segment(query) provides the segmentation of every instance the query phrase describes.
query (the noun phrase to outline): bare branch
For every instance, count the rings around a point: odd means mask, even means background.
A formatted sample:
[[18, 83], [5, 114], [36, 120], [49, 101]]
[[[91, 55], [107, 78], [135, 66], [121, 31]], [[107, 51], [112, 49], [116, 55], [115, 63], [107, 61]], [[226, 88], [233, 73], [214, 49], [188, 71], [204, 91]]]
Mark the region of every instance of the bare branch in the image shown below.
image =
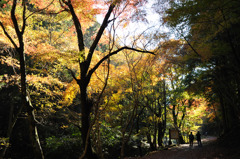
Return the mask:
[[10, 35], [9, 35], [4, 26], [1, 21], [0, 24], [4, 32], [4, 33], [14, 46], [15, 49], [19, 48], [18, 47]]
[[26, 17], [25, 19], [26, 15], [26, 4], [25, 0], [22, 1], [23, 9], [23, 17], [22, 15], [23, 22], [22, 27], [21, 34], [25, 34], [24, 33], [26, 26]]
[[37, 10], [28, 15], [25, 19], [26, 20], [34, 14], [40, 12], [41, 12], [48, 8], [54, 1], [55, 0], [52, 0], [47, 6], [42, 9]]
[[179, 30], [177, 30], [179, 34], [180, 33], [184, 39], [190, 47], [194, 52], [196, 54], [200, 57], [202, 56], [194, 49], [194, 48], [186, 38], [182, 33], [181, 34]]
[[77, 79], [74, 73], [71, 69], [67, 68], [70, 72], [72, 76], [74, 79], [74, 81], [75, 79], [78, 84], [79, 80], [80, 79]]
[[109, 18], [115, 6], [116, 5], [112, 3], [109, 8], [107, 14], [106, 14], [102, 24], [99, 30], [93, 43], [90, 48], [89, 53], [87, 59], [87, 66], [89, 66], [93, 55], [95, 49], [98, 43], [102, 36], [104, 31], [108, 24], [109, 20]]
[[114, 55], [123, 50], [130, 50], [142, 53], [148, 53], [154, 55], [155, 55], [155, 53], [150, 51], [142, 50], [137, 49], [125, 46], [125, 47], [120, 48], [117, 50], [110, 53], [104, 57], [90, 70], [88, 74], [88, 78], [92, 77], [91, 76], [102, 63], [111, 56]]
[[21, 38], [22, 40], [22, 35], [19, 29], [18, 23], [16, 18], [15, 13], [17, 2], [17, 0], [14, 0], [13, 3], [11, 11], [11, 19], [12, 19], [16, 34], [17, 34], [19, 40], [19, 42]]

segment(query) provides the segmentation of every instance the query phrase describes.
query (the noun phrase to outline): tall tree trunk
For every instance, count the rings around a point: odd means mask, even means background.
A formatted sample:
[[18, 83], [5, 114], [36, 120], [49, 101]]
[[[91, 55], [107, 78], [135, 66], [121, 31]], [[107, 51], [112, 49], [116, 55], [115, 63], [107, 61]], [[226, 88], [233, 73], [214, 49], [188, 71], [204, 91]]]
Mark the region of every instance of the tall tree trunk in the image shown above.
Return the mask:
[[[167, 115], [166, 108], [167, 106], [166, 101], [166, 87], [165, 80], [163, 80], [163, 98], [164, 114], [164, 118], [162, 118], [162, 122], [158, 123], [158, 144], [160, 147], [163, 146], [163, 140], [162, 142], [166, 129], [166, 113]], [[160, 103], [159, 105], [159, 114], [161, 117], [162, 113], [162, 109]]]
[[81, 122], [82, 126], [81, 131], [82, 136], [83, 148], [85, 148], [86, 146], [85, 158], [90, 159], [94, 159], [98, 157], [93, 153], [91, 143], [89, 131], [90, 127], [90, 116], [92, 104], [88, 99], [87, 93], [86, 91], [87, 85], [83, 83], [81, 84], [80, 85], [81, 94], [80, 97], [81, 105], [82, 115]]
[[164, 123], [160, 122], [158, 124], [158, 146], [161, 147], [163, 146], [163, 141], [162, 140], [164, 135], [163, 130], [162, 124]]
[[21, 94], [22, 106], [27, 112], [28, 117], [27, 118], [28, 122], [29, 136], [33, 150], [35, 159], [42, 159], [44, 158], [38, 135], [35, 119], [34, 109], [33, 108], [30, 101], [30, 97], [27, 95], [26, 78], [25, 60], [24, 53], [24, 46], [23, 39], [21, 39], [20, 42], [20, 46], [17, 51], [19, 53], [20, 59], [20, 63], [21, 81]]
[[[17, 0], [14, 0], [12, 4], [11, 13], [11, 19], [14, 27], [18, 42], [18, 44], [14, 42], [12, 38], [5, 29], [4, 25], [1, 22], [0, 24], [3, 30], [5, 35], [6, 35], [13, 45], [15, 49], [19, 55], [20, 64], [21, 84], [20, 90], [21, 94], [21, 107], [19, 112], [20, 112], [24, 109], [27, 111], [28, 119], [29, 136], [32, 146], [34, 153], [34, 158], [39, 159], [40, 159], [44, 158], [40, 144], [37, 133], [37, 129], [36, 129], [34, 112], [30, 102], [29, 96], [27, 96], [26, 72], [25, 66], [24, 47], [23, 35], [26, 27], [26, 2], [27, 1], [23, 0], [21, 5], [22, 5], [23, 10], [22, 11], [22, 25], [21, 25], [19, 26], [15, 13], [16, 8], [17, 4]], [[11, 137], [11, 132], [15, 124], [16, 120], [12, 123], [10, 123], [11, 126], [8, 133], [9, 137]], [[17, 119], [18, 113], [15, 119]], [[20, 31], [20, 26], [21, 26], [21, 30]]]
[[[162, 121], [157, 123], [157, 125], [158, 137], [157, 135], [158, 146], [161, 147], [163, 146], [163, 142], [162, 141], [164, 134], [165, 130], [164, 132], [163, 128], [164, 130], [163, 125], [163, 120]], [[162, 117], [162, 110], [160, 102], [158, 100], [158, 110], [157, 117], [163, 119]]]

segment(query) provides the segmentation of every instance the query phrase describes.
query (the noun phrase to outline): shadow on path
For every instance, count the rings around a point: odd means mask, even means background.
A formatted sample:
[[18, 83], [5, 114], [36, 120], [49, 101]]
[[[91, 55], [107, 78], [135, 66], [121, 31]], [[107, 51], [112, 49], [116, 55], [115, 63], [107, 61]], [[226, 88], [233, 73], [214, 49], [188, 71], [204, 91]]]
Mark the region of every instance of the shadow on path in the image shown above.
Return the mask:
[[128, 159], [240, 159], [240, 151], [236, 148], [230, 148], [222, 146], [217, 145], [217, 138], [215, 137], [209, 136], [203, 139], [202, 140], [203, 146], [199, 147], [195, 141], [193, 147], [190, 147], [189, 144], [182, 144], [178, 146], [169, 148], [168, 150], [164, 150], [152, 152], [149, 154], [143, 157], [139, 157], [125, 158]]

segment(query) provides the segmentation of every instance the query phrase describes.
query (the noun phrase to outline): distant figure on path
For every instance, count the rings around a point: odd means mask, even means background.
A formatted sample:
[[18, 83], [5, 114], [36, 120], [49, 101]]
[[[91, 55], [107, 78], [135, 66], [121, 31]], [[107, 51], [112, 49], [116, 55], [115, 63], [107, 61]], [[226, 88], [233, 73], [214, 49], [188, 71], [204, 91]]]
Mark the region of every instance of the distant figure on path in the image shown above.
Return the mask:
[[194, 146], [193, 145], [194, 135], [193, 137], [192, 131], [189, 136], [190, 147]]
[[199, 131], [198, 131], [196, 135], [197, 140], [198, 144], [198, 146], [202, 146], [201, 139], [201, 135]]

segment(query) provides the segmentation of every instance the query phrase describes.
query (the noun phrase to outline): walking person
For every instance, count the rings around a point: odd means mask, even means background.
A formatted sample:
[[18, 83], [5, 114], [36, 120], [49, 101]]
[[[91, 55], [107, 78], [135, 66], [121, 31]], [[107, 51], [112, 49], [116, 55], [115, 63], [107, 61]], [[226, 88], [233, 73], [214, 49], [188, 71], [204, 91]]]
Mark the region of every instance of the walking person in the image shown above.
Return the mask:
[[201, 139], [201, 135], [199, 131], [198, 131], [196, 135], [197, 140], [198, 144], [198, 146], [202, 147], [200, 146], [202, 146]]
[[190, 147], [193, 147], [193, 143], [194, 137], [192, 133], [192, 131], [189, 136]]

